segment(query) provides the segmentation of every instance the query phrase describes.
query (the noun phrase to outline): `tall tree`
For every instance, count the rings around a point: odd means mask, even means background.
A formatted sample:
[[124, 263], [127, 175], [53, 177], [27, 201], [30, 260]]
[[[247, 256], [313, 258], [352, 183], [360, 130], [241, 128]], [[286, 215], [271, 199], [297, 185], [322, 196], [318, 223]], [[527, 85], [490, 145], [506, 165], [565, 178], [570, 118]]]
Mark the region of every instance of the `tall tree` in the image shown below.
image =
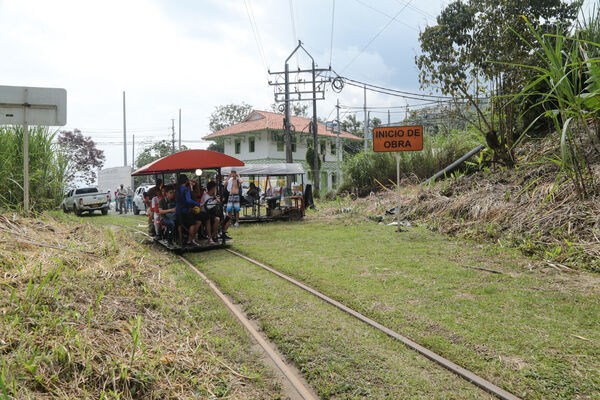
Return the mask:
[[[240, 104], [230, 104], [217, 106], [209, 118], [209, 128], [212, 134], [213, 133], [243, 121], [252, 111], [252, 106], [243, 102]], [[213, 151], [224, 153], [224, 143], [222, 138], [217, 138], [214, 142], [209, 145], [207, 149]]]
[[212, 134], [213, 133], [235, 124], [243, 121], [252, 111], [252, 106], [243, 102], [240, 104], [230, 104], [217, 106], [209, 118], [209, 128]]
[[95, 143], [91, 138], [82, 134], [80, 130], [76, 129], [73, 131], [60, 131], [57, 140], [59, 151], [64, 155], [63, 159], [66, 160], [65, 176], [66, 182], [71, 183], [75, 181], [82, 181], [89, 186], [94, 183], [96, 179], [96, 171], [103, 167], [105, 159], [104, 152], [96, 147]]
[[[489, 146], [499, 160], [509, 167], [514, 165], [512, 150], [518, 126], [519, 110], [514, 102], [510, 102], [507, 96], [520, 91], [531, 73], [514, 65], [519, 64], [530, 64], [533, 60], [531, 49], [523, 38], [531, 42], [531, 33], [521, 16], [526, 15], [534, 26], [544, 32], [556, 33], [557, 26], [568, 29], [576, 17], [582, 1], [569, 3], [559, 0], [458, 0], [449, 4], [437, 18], [437, 25], [427, 27], [419, 36], [422, 54], [416, 57], [422, 87], [432, 86], [469, 104], [476, 111], [477, 119], [469, 119], [470, 124], [483, 133]], [[490, 102], [481, 102], [478, 98], [487, 98]]]
[[[161, 140], [161, 141], [148, 145], [137, 155], [136, 162], [136, 167], [140, 168], [154, 161], [171, 154], [172, 152], [172, 143], [167, 140]], [[182, 144], [182, 150], [187, 150], [186, 146]]]
[[[363, 122], [357, 120], [356, 114], [348, 114], [340, 123], [341, 130], [345, 131], [359, 137], [363, 137]], [[350, 157], [360, 152], [363, 148], [363, 143], [358, 141], [352, 140], [344, 140], [343, 145], [343, 154]]]

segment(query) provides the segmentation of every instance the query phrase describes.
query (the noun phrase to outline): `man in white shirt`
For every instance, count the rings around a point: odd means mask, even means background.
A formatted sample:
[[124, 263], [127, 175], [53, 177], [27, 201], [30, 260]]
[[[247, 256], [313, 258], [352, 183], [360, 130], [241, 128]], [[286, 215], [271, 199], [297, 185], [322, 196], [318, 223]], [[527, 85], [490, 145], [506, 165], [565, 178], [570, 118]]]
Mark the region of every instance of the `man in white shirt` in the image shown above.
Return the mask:
[[235, 214], [235, 220], [234, 227], [238, 227], [239, 225], [240, 198], [241, 193], [242, 181], [236, 171], [231, 171], [230, 175], [225, 182], [225, 185], [229, 194], [226, 210], [227, 214], [231, 218], [233, 211]]
[[122, 183], [117, 191], [117, 195], [119, 204], [119, 214], [123, 214], [124, 210], [126, 213], [126, 198], [127, 192]]

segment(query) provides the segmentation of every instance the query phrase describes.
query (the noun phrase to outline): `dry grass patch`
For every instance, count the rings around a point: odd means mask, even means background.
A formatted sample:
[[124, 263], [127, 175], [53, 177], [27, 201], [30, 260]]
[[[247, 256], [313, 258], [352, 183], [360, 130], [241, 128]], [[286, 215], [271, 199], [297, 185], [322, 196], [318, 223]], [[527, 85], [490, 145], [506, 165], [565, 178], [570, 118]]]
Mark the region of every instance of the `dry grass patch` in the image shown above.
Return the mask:
[[60, 222], [48, 215], [36, 220], [12, 215], [0, 215], [0, 353], [2, 357], [0, 380], [0, 399], [41, 398], [151, 399], [180, 398], [278, 398], [278, 389], [264, 380], [262, 367], [252, 353], [247, 339], [205, 286], [186, 273], [185, 267], [175, 264], [172, 257], [139, 244], [129, 232], [114, 232], [108, 228], [102, 229], [86, 223]]

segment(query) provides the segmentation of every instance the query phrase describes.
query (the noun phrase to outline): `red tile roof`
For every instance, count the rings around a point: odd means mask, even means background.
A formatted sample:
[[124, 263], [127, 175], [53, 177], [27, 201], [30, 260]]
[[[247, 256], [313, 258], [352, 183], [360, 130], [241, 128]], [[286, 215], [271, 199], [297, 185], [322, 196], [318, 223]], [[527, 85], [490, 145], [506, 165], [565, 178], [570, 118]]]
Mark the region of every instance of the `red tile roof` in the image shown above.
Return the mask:
[[[283, 121], [284, 115], [277, 113], [258, 110], [253, 110], [251, 114], [242, 122], [228, 127], [203, 137], [204, 141], [230, 135], [263, 130], [283, 130]], [[302, 117], [292, 116], [291, 123], [295, 128], [296, 132], [301, 132], [308, 133], [311, 119]], [[337, 135], [331, 131], [327, 131], [325, 124], [318, 122], [318, 132], [319, 136], [323, 136], [336, 137]], [[355, 140], [361, 140], [363, 139], [345, 131], [340, 131], [340, 138]]]

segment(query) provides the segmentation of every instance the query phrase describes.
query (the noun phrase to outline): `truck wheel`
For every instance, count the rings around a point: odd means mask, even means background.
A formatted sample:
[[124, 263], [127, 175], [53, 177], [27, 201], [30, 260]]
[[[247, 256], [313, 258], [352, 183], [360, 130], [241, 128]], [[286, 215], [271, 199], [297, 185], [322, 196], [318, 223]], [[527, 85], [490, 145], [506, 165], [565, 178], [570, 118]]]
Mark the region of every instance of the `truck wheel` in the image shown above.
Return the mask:
[[83, 214], [79, 211], [78, 210], [76, 206], [77, 205], [73, 205], [73, 211], [75, 215], [80, 216]]
[[107, 215], [108, 211], [108, 207], [104, 208], [102, 208], [101, 211], [102, 215]]
[[140, 211], [134, 203], [133, 207], [133, 211], [134, 215], [139, 215]]
[[64, 213], [67, 213], [68, 211], [64, 203], [62, 206], [62, 208]]

